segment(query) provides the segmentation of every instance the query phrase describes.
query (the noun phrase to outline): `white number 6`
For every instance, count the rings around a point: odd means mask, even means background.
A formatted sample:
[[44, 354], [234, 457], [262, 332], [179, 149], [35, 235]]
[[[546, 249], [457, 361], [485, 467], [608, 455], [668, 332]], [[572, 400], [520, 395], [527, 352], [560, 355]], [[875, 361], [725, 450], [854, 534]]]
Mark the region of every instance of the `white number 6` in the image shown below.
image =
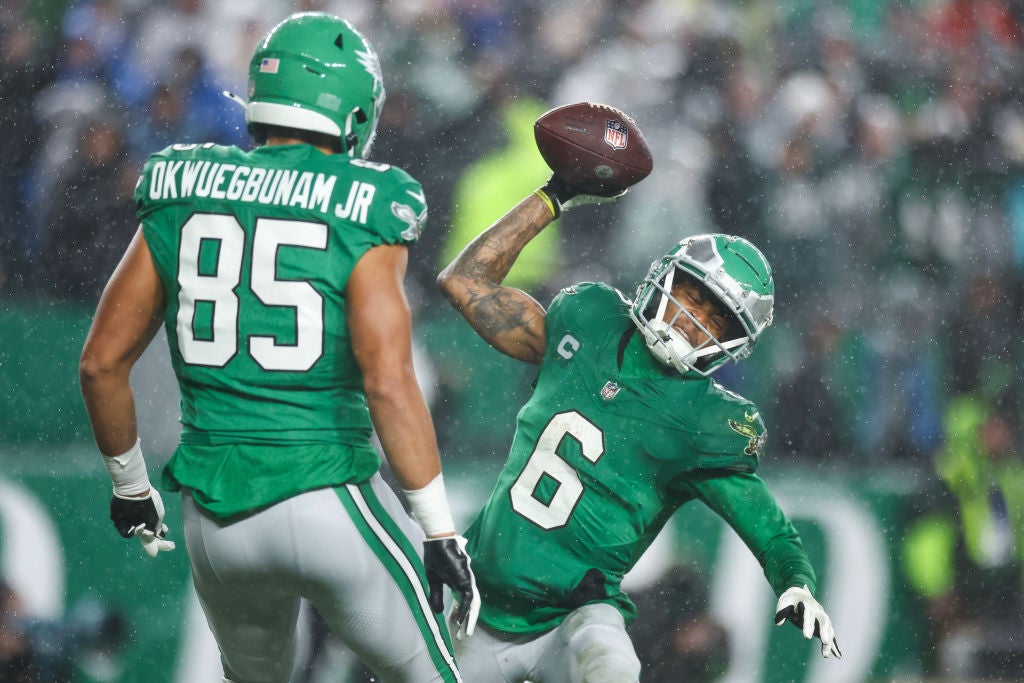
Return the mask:
[[[510, 490], [512, 506], [517, 513], [544, 529], [552, 529], [565, 526], [585, 489], [575, 469], [557, 454], [556, 450], [566, 436], [572, 437], [579, 443], [583, 456], [593, 464], [604, 454], [603, 432], [577, 411], [569, 411], [554, 415], [542, 432], [526, 465]], [[559, 487], [547, 503], [541, 501], [534, 494], [540, 481], [546, 476], [554, 480]]]

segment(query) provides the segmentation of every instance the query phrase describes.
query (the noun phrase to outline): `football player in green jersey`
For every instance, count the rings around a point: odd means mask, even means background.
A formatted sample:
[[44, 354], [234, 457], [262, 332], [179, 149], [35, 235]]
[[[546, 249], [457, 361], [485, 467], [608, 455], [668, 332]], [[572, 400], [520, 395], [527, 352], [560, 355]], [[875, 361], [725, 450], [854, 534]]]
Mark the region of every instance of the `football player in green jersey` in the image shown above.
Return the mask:
[[[421, 185], [400, 169], [367, 160], [384, 96], [379, 60], [365, 38], [344, 20], [322, 13], [302, 13], [286, 18], [260, 41], [251, 60], [246, 120], [258, 147], [251, 151], [215, 145], [174, 145], [150, 157], [136, 189], [140, 228], [102, 295], [80, 362], [80, 379], [94, 434], [114, 485], [109, 514], [121, 536], [139, 537], [150, 556], [171, 549], [160, 495], [150, 484], [138, 437], [129, 371], [163, 323], [180, 389], [182, 430], [179, 447], [163, 472], [164, 489], [182, 492], [184, 535], [196, 589], [222, 656], [226, 680], [247, 683], [288, 682], [295, 657], [295, 631], [301, 597], [311, 601], [337, 634], [380, 678], [389, 682], [460, 681], [443, 611], [444, 585], [452, 587], [460, 599], [459, 630], [472, 633], [479, 604], [473, 575], [449, 511], [432, 422], [411, 361], [411, 316], [403, 285], [410, 245], [417, 241], [427, 212]], [[373, 428], [419, 524], [414, 523], [378, 472], [381, 461], [371, 441]]]
[[755, 405], [713, 382], [710, 375], [725, 363], [746, 358], [773, 317], [774, 286], [770, 268], [760, 251], [743, 238], [715, 233], [686, 238], [653, 265], [631, 301], [605, 283], [582, 283], [561, 290], [547, 310], [527, 293], [500, 285], [523, 247], [563, 210], [595, 198], [580, 194], [556, 177], [477, 237], [437, 278], [444, 293], [482, 338], [504, 354], [541, 366], [533, 394], [519, 412], [511, 452], [491, 496], [466, 533], [483, 600], [477, 634], [456, 644], [456, 654], [465, 675], [477, 681], [520, 683], [627, 683], [639, 680], [640, 665], [626, 630], [636, 610], [620, 584], [678, 507], [697, 499], [723, 518], [752, 550], [779, 598], [775, 623], [796, 622], [806, 638], [819, 637], [823, 656], [841, 657], [830, 619], [814, 597], [815, 574], [797, 533], [755, 471], [764, 451], [765, 429]]

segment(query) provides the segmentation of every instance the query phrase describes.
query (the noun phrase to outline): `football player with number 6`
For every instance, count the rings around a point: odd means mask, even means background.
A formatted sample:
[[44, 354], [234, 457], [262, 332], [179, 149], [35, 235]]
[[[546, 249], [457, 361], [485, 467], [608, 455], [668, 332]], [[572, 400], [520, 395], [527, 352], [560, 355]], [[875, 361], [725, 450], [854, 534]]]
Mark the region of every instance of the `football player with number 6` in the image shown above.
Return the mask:
[[[367, 160], [385, 95], [380, 66], [372, 46], [346, 21], [324, 13], [300, 13], [287, 18], [260, 40], [250, 64], [246, 121], [258, 146], [251, 151], [211, 144], [172, 146], [150, 157], [135, 192], [141, 226], [101, 297], [80, 361], [80, 379], [94, 435], [114, 484], [110, 515], [122, 537], [138, 536], [150, 556], [172, 549], [159, 493], [150, 484], [137, 430], [129, 371], [163, 324], [181, 393], [181, 443], [163, 473], [164, 490], [181, 491], [184, 532], [195, 588], [221, 652], [225, 679], [239, 683], [285, 683], [292, 673], [300, 598], [308, 599], [351, 650], [385, 682], [461, 681], [442, 611], [445, 584], [459, 595], [458, 629], [472, 634], [479, 605], [473, 574], [449, 510], [433, 425], [414, 373], [411, 355], [411, 316], [403, 285], [409, 246], [418, 240], [427, 211], [421, 185], [401, 169]], [[373, 429], [418, 522], [414, 523], [378, 472], [381, 462], [371, 440]]]
[[620, 584], [677, 509], [697, 499], [726, 521], [754, 553], [777, 596], [776, 625], [791, 621], [809, 638], [819, 638], [823, 657], [841, 657], [830, 619], [815, 597], [816, 577], [798, 534], [755, 471], [764, 453], [766, 431], [755, 405], [715, 383], [710, 376], [724, 364], [746, 358], [773, 318], [774, 282], [762, 252], [745, 239], [721, 233], [687, 237], [654, 263], [631, 300], [604, 283], [582, 283], [561, 290], [547, 310], [527, 293], [501, 284], [523, 247], [563, 211], [597, 199], [554, 175], [547, 185], [525, 198], [472, 242], [437, 278], [443, 292], [484, 340], [508, 356], [540, 366], [532, 395], [519, 413], [511, 451], [492, 494], [466, 534], [483, 600], [477, 634], [456, 643], [456, 655], [466, 677], [490, 683], [636, 683], [641, 666], [625, 628], [637, 611]]

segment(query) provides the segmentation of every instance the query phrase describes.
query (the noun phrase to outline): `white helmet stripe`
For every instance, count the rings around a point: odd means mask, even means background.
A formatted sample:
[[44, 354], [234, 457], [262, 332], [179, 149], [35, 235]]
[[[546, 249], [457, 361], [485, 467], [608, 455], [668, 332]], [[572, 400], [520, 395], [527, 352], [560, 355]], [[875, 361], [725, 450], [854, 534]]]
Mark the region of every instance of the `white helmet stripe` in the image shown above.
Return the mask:
[[671, 291], [675, 272], [675, 268], [671, 268], [666, 273], [661, 296], [655, 320], [663, 320], [667, 307], [668, 300], [671, 296]]
[[327, 116], [311, 110], [289, 105], [267, 102], [249, 102], [246, 109], [246, 121], [252, 123], [260, 123], [313, 131], [335, 136], [341, 136], [341, 128]]

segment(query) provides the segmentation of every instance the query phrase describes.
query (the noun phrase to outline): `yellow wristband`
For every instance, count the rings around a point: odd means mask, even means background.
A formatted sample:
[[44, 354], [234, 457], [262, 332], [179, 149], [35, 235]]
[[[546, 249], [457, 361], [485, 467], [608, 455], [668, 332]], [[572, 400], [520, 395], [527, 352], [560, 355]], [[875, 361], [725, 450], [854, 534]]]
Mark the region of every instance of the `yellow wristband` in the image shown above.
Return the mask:
[[560, 214], [560, 209], [554, 201], [544, 192], [542, 188], [539, 188], [533, 193], [537, 196], [546, 204], [552, 215], [553, 219], [557, 219]]

